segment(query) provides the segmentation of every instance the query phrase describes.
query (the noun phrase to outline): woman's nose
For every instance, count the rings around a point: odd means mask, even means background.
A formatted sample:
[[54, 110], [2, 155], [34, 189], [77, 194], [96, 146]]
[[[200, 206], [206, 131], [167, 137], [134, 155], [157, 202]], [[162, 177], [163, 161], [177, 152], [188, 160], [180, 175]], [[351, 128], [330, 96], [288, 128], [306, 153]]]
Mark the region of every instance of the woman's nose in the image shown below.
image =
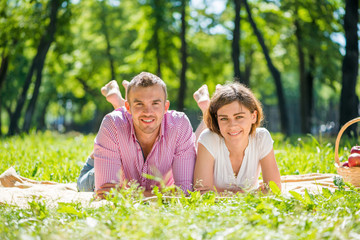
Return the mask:
[[233, 126], [235, 122], [231, 119], [229, 121], [229, 126]]

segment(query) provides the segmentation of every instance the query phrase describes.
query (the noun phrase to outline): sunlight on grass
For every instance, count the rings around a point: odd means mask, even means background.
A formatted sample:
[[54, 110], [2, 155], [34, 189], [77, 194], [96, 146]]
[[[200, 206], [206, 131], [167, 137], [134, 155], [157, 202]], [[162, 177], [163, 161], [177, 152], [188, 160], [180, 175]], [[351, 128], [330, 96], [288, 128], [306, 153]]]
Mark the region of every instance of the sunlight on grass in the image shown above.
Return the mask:
[[[175, 196], [172, 192], [156, 191], [156, 197], [152, 199], [145, 199], [137, 185], [133, 184], [127, 189], [116, 191], [108, 198], [109, 204], [94, 209], [82, 207], [81, 203], [59, 203], [58, 207], [52, 209], [39, 199], [30, 201], [28, 210], [0, 204], [0, 239], [204, 239], [357, 239], [360, 235], [360, 199], [359, 190], [352, 188], [346, 192], [343, 187], [344, 182], [337, 182], [339, 189], [334, 192], [323, 189], [321, 194], [315, 195], [307, 192], [303, 195], [291, 191], [289, 195], [273, 194], [264, 195], [252, 193], [240, 194], [230, 198], [220, 198], [213, 191], [202, 195], [198, 192], [193, 192], [187, 198], [184, 194]], [[20, 175], [38, 180], [51, 180], [59, 182], [74, 182], [86, 158], [91, 152], [95, 135], [83, 135], [75, 133], [63, 135], [51, 132], [1, 139], [0, 150], [1, 154], [0, 165], [1, 173], [12, 165]], [[281, 174], [300, 174], [316, 172], [323, 173], [336, 173], [334, 162], [334, 139], [318, 139], [311, 136], [302, 136], [286, 139], [282, 135], [274, 134], [274, 147]], [[341, 146], [340, 156], [347, 155], [353, 143], [345, 139]]]
[[21, 136], [17, 136], [0, 140], [0, 150], [1, 154], [0, 163], [0, 173], [12, 166], [22, 176], [37, 180], [50, 180], [64, 183], [75, 181], [87, 157], [92, 152], [95, 135], [84, 135], [76, 133], [72, 133], [64, 135], [52, 132], [47, 132], [43, 133]]
[[[311, 135], [301, 136], [285, 139], [283, 135], [279, 134], [273, 134], [275, 155], [281, 175], [295, 175], [309, 173], [336, 173], [335, 160], [334, 161], [335, 138], [316, 138]], [[343, 156], [339, 159], [345, 161], [350, 151], [349, 150], [354, 143], [345, 138], [342, 142], [339, 149], [340, 149], [339, 156]]]

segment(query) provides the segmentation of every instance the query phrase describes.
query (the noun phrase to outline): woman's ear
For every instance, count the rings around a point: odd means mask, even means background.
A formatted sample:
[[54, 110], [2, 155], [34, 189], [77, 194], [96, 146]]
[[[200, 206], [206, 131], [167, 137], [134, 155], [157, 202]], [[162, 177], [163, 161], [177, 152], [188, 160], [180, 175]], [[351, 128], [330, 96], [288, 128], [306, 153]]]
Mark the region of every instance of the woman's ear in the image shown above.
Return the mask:
[[251, 114], [252, 125], [253, 124], [257, 122], [258, 113], [257, 110], [254, 110]]

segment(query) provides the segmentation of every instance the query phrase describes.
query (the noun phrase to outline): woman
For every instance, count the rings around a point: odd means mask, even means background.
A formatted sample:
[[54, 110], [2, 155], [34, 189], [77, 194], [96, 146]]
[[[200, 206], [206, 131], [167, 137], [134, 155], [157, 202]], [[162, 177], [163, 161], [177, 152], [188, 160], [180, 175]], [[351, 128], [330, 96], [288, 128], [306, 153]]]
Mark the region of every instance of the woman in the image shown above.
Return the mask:
[[264, 128], [259, 127], [263, 118], [263, 113], [261, 105], [252, 92], [242, 84], [236, 83], [231, 83], [218, 88], [210, 100], [210, 104], [204, 116], [204, 121], [208, 129], [204, 130], [201, 134], [198, 141], [198, 150], [194, 176], [194, 189], [203, 192], [211, 190], [215, 190], [219, 192], [227, 191], [238, 192], [255, 189], [259, 187], [258, 180], [261, 168], [264, 185], [261, 189], [265, 191], [270, 181], [274, 181], [281, 189], [280, 175], [275, 158], [273, 147], [273, 141], [268, 131]]

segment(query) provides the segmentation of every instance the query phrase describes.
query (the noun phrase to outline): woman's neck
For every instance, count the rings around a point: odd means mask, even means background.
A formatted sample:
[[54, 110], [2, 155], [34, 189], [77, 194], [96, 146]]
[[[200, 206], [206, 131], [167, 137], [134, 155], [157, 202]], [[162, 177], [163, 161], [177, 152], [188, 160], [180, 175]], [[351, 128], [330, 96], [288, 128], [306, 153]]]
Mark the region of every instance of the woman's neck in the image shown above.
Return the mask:
[[227, 147], [229, 151], [232, 155], [239, 155], [237, 154], [243, 155], [247, 146], [248, 146], [249, 142], [249, 137], [248, 137], [241, 139], [237, 141], [226, 141], [225, 139], [225, 144]]

